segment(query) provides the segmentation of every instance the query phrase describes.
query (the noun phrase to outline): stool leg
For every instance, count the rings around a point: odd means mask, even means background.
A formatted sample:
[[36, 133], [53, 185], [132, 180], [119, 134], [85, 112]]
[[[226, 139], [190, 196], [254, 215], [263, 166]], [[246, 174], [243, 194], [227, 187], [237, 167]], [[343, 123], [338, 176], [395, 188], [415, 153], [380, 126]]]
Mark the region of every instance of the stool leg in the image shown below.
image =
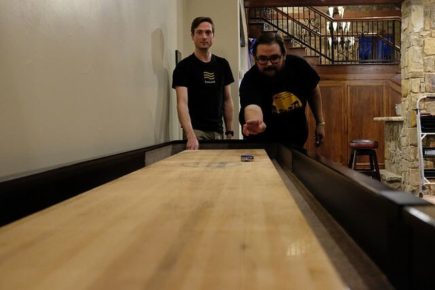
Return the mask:
[[371, 151], [368, 151], [369, 161], [370, 171], [370, 175], [373, 179], [374, 178], [376, 174], [375, 169], [375, 161], [373, 153], [373, 151], [369, 150]]
[[370, 170], [370, 175], [374, 178], [380, 181], [380, 173], [377, 158], [376, 151], [372, 150], [367, 151], [367, 152], [369, 156]]
[[354, 169], [355, 169], [357, 157], [357, 150], [353, 149], [352, 149], [348, 165], [349, 168]]
[[374, 158], [375, 174], [375, 178], [380, 181], [381, 180], [379, 167], [376, 153], [374, 150], [373, 158]]
[[375, 169], [375, 165], [374, 161], [375, 163], [374, 155], [372, 150], [370, 150], [369, 152], [368, 150], [369, 159], [370, 171], [373, 173]]

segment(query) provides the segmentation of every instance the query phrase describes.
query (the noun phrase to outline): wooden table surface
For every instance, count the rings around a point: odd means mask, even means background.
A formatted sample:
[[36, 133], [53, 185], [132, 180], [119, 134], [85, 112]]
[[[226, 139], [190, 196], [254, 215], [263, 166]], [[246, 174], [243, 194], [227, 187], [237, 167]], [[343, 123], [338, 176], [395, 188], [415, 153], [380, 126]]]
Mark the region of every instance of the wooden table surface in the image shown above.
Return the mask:
[[[0, 228], [0, 290], [29, 289], [184, 289], [226, 289], [345, 289], [345, 287], [264, 150], [201, 150], [197, 151], [184, 151], [6, 226]], [[241, 153], [253, 153], [255, 158], [254, 162], [240, 162]]]

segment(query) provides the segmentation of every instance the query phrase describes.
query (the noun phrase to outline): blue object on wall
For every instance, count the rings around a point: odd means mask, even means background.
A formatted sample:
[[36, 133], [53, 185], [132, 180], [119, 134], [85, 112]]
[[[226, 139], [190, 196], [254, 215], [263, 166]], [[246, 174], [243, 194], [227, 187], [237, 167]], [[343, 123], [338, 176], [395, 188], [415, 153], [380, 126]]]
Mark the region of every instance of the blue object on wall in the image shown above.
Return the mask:
[[370, 36], [361, 35], [359, 38], [359, 59], [361, 60], [365, 60], [372, 59], [372, 43], [373, 38], [374, 37]]

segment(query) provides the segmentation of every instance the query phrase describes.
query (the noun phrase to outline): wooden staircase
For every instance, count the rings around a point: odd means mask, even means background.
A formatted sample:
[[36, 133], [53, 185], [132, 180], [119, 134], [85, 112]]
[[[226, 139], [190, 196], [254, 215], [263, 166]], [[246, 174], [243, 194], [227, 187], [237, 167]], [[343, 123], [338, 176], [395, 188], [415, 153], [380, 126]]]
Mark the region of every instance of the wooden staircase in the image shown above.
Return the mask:
[[301, 57], [303, 57], [309, 63], [313, 66], [321, 65], [320, 64], [320, 57], [318, 56], [313, 56], [307, 55], [306, 50], [306, 48], [302, 47], [286, 47], [287, 53], [287, 54], [294, 55]]
[[[248, 9], [248, 34], [250, 38], [255, 38], [263, 31], [272, 31], [280, 33], [286, 39], [288, 52], [301, 56], [309, 56], [308, 61], [313, 64], [343, 64], [376, 63], [380, 64], [391, 63], [398, 64], [400, 60], [400, 17], [387, 17], [383, 19], [376, 18], [370, 19], [336, 19], [313, 7], [257, 7]], [[294, 47], [306, 47], [305, 53], [293, 50]], [[310, 56], [318, 56], [318, 63], [316, 59]]]

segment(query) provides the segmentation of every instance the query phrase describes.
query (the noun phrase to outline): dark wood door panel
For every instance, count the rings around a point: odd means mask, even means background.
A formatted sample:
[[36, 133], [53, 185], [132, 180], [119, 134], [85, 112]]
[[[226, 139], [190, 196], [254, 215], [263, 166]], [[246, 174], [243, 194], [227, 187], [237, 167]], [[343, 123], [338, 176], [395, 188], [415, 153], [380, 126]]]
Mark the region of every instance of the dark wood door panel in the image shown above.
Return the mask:
[[344, 164], [347, 160], [347, 147], [346, 143], [347, 141], [346, 134], [342, 134], [347, 131], [346, 124], [346, 113], [344, 101], [345, 99], [345, 82], [321, 82], [319, 86], [321, 90], [323, 105], [324, 116], [326, 124], [325, 127], [325, 139], [323, 145], [318, 148], [314, 147], [314, 142], [315, 122], [310, 113], [310, 120], [309, 124], [310, 128], [310, 135], [307, 146], [309, 152], [316, 152], [329, 159]]
[[354, 139], [370, 139], [378, 141], [379, 145], [378, 151], [379, 161], [382, 167], [384, 161], [383, 157], [384, 147], [384, 127], [382, 123], [374, 121], [373, 118], [385, 115], [384, 105], [384, 95], [385, 87], [384, 82], [372, 82], [368, 81], [364, 83], [355, 83], [349, 82], [347, 90], [348, 118], [348, 142]]
[[[306, 145], [308, 152], [313, 153], [318, 153], [332, 161], [347, 165], [350, 153], [349, 142], [354, 139], [372, 139], [378, 141], [379, 145], [377, 152], [380, 168], [384, 167], [384, 122], [373, 121], [373, 117], [395, 116], [394, 105], [400, 102], [401, 94], [400, 75], [397, 75], [398, 66], [367, 66], [316, 66], [315, 69], [319, 72], [321, 79], [319, 84], [322, 94], [326, 134], [325, 143], [319, 148], [314, 147], [314, 139], [315, 123], [309, 111], [309, 123], [310, 135]], [[366, 163], [363, 158], [362, 163]]]

